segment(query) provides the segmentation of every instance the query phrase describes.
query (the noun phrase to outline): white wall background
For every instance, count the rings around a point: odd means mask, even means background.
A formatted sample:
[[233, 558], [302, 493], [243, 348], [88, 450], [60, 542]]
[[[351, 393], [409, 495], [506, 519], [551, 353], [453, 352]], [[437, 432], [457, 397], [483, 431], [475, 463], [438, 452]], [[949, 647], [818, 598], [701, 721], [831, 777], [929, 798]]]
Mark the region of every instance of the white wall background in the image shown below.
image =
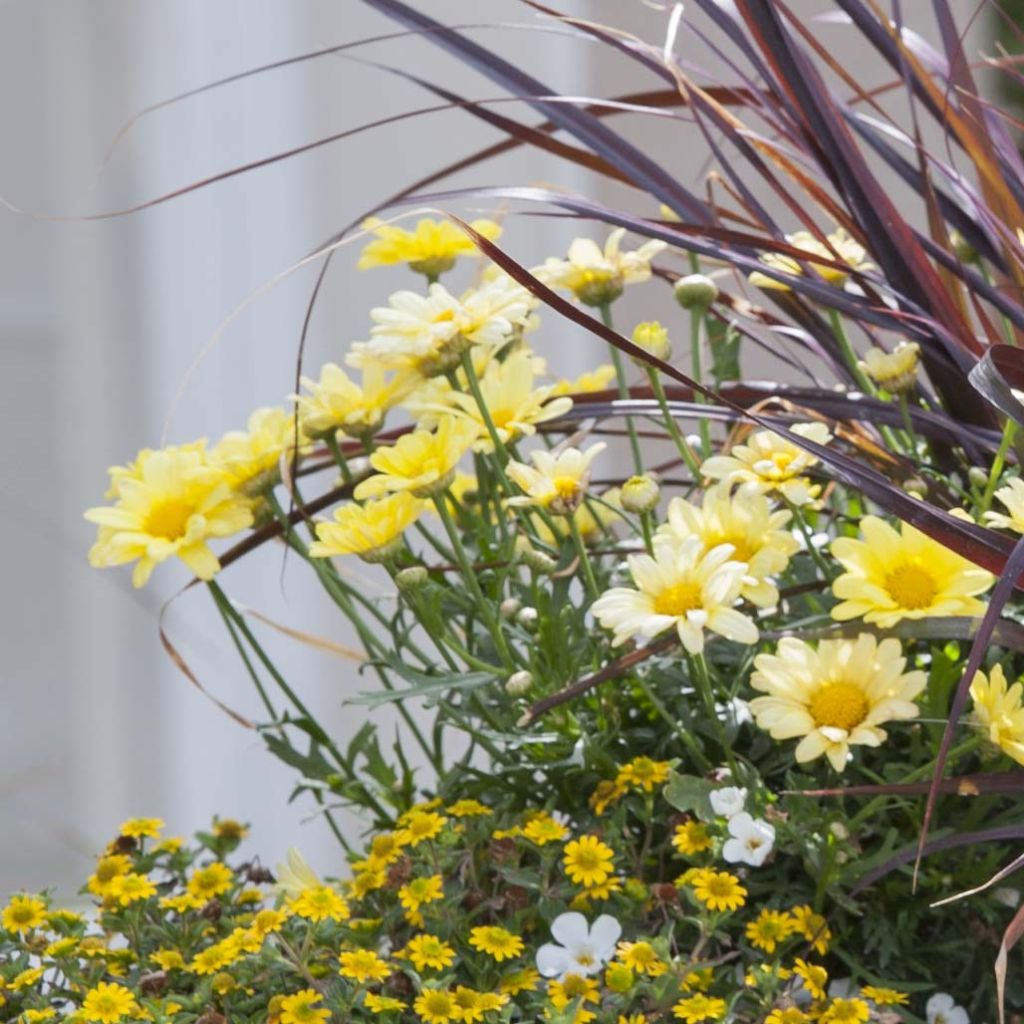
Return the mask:
[[[86, 875], [93, 854], [129, 814], [161, 814], [174, 832], [191, 832], [219, 812], [253, 822], [254, 846], [271, 864], [296, 842], [326, 870], [336, 862], [337, 849], [322, 823], [300, 825], [310, 806], [287, 805], [292, 775], [186, 682], [160, 649], [155, 614], [187, 577], [175, 569], [159, 571], [145, 591], [132, 591], [127, 571], [92, 572], [84, 559], [93, 532], [79, 512], [102, 499], [106, 467], [158, 442], [173, 407], [168, 440], [180, 441], [240, 426], [253, 406], [280, 402], [291, 390], [296, 344], [314, 272], [309, 267], [260, 296], [231, 322], [173, 405], [189, 367], [229, 314], [262, 285], [371, 204], [418, 176], [498, 137], [459, 112], [378, 130], [122, 219], [58, 221], [0, 211], [0, 694], [0, 890], [56, 884], [67, 892]], [[129, 132], [97, 179], [97, 169], [115, 132], [140, 108], [216, 78], [305, 51], [395, 29], [355, 0], [5, 0], [0, 12], [0, 194], [25, 209], [70, 216], [123, 207], [240, 163], [434, 100], [393, 77], [331, 57], [247, 80], [155, 113]], [[345, 630], [296, 565], [282, 576], [280, 551], [267, 551], [226, 572], [222, 581], [234, 596], [283, 620], [346, 642]], [[196, 590], [173, 607], [167, 628], [199, 676], [230, 706], [258, 715], [256, 700], [205, 595]], [[342, 253], [314, 321], [308, 365], [312, 369], [366, 332], [367, 308], [409, 280], [397, 271], [356, 275], [353, 251]], [[597, 83], [593, 46], [549, 33], [515, 31], [501, 38], [502, 51], [565, 92], [613, 95], [638, 82], [620, 60], [604, 65]], [[306, 697], [343, 735], [359, 718], [341, 707], [342, 696], [364, 687], [350, 665], [269, 637]], [[439, 81], [474, 98], [499, 92], [421, 41], [401, 40], [359, 51]], [[565, 163], [521, 152], [457, 179], [490, 184], [548, 181], [592, 191], [595, 185]], [[428, 0], [424, 9], [451, 22], [510, 21], [537, 26], [536, 18], [513, 0]], [[640, 0], [576, 0], [562, 9], [634, 27], [656, 40], [666, 15]], [[505, 240], [527, 262], [564, 249], [572, 225], [526, 218], [510, 225]], [[560, 329], [544, 336], [560, 366], [582, 368], [600, 357], [592, 341]], [[681, 179], [696, 186], [704, 158], [697, 134], [680, 133], [674, 147]], [[662, 122], [634, 127], [637, 137], [665, 141]], [[707, 57], [691, 39], [679, 44], [699, 64]], [[803, 0], [808, 14], [832, 5]]]

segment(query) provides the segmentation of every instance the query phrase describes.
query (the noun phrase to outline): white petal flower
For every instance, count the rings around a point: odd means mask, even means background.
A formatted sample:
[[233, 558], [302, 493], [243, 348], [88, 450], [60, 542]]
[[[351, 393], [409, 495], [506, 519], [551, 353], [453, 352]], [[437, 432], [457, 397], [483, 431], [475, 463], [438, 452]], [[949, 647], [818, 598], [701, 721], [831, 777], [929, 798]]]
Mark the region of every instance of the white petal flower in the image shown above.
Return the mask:
[[730, 819], [743, 811], [747, 792], [746, 788], [730, 787], [724, 787], [714, 791], [710, 795], [710, 804], [716, 815]]
[[746, 810], [731, 816], [728, 825], [730, 837], [723, 846], [722, 855], [728, 863], [743, 863], [756, 867], [762, 866], [773, 847], [776, 833], [772, 825], [762, 819], [754, 819]]
[[955, 1004], [953, 997], [945, 993], [935, 993], [928, 1001], [926, 1005], [926, 1017], [928, 1024], [971, 1024], [965, 1008]]
[[614, 957], [617, 943], [621, 935], [621, 926], [615, 918], [607, 914], [599, 916], [591, 927], [583, 914], [576, 912], [567, 912], [558, 916], [551, 924], [551, 933], [556, 942], [545, 944], [538, 949], [536, 956], [537, 969], [546, 978], [560, 978], [569, 973], [587, 976], [598, 973], [608, 961]]

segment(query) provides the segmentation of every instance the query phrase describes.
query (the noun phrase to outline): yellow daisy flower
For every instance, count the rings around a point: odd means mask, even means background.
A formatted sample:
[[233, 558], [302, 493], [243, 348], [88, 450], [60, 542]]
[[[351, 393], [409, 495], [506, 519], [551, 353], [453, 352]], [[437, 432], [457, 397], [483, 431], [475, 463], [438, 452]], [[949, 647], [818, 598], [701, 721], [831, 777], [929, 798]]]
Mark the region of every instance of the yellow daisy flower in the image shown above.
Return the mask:
[[150, 960], [163, 970], [168, 971], [185, 968], [185, 961], [183, 955], [178, 949], [170, 948], [165, 948], [156, 951], [150, 955]]
[[126, 1017], [133, 1017], [137, 1015], [139, 1008], [133, 993], [121, 985], [101, 982], [95, 987], [87, 992], [81, 1008], [81, 1015], [87, 1021], [103, 1024], [116, 1024]]
[[401, 372], [390, 375], [385, 368], [370, 361], [363, 369], [361, 384], [355, 383], [342, 368], [331, 362], [321, 368], [319, 380], [302, 377], [299, 383], [309, 393], [291, 396], [298, 406], [300, 420], [304, 433], [313, 438], [323, 437], [339, 430], [347, 436], [361, 439], [371, 437], [379, 431], [389, 410], [403, 401], [422, 380], [417, 374]]
[[705, 823], [695, 820], [691, 820], [677, 825], [673, 833], [672, 842], [673, 847], [682, 855], [689, 856], [702, 852], [711, 848], [712, 840]]
[[473, 1024], [483, 1020], [485, 1009], [485, 1004], [481, 998], [481, 994], [465, 986], [459, 985], [452, 994], [456, 1009], [457, 1019], [464, 1024]]
[[651, 944], [645, 941], [620, 942], [617, 951], [617, 956], [624, 964], [637, 973], [653, 977], [659, 976], [667, 971], [667, 966], [661, 959]]
[[597, 785], [588, 802], [598, 816], [603, 815], [609, 806], [617, 802], [625, 793], [625, 789], [614, 780], [602, 780]]
[[699, 1024], [703, 1022], [720, 1020], [724, 1017], [727, 1007], [725, 1000], [717, 997], [712, 997], [702, 994], [697, 994], [683, 998], [672, 1007], [674, 1017], [688, 1024]]
[[380, 982], [385, 980], [391, 975], [391, 968], [386, 961], [371, 950], [359, 949], [342, 952], [339, 957], [339, 974], [358, 983], [373, 982]]
[[989, 741], [1019, 763], [1024, 765], [1024, 686], [1019, 680], [1009, 687], [1002, 667], [996, 664], [988, 675], [980, 671], [976, 673], [970, 688], [970, 692], [974, 705], [974, 719], [980, 729]]
[[516, 971], [503, 977], [499, 984], [499, 992], [513, 997], [521, 992], [535, 990], [539, 985], [541, 978], [539, 972], [531, 967]]
[[[453, 267], [458, 256], [480, 254], [474, 241], [461, 227], [448, 220], [420, 219], [412, 231], [393, 224], [385, 224], [377, 218], [367, 218], [361, 227], [372, 232], [375, 237], [364, 247], [357, 264], [359, 270], [405, 263], [414, 271], [436, 278]], [[501, 236], [501, 227], [490, 219], [478, 219], [469, 223], [474, 230], [492, 242]]]
[[350, 910], [346, 901], [330, 886], [322, 885], [304, 890], [290, 902], [289, 909], [299, 916], [317, 922], [325, 920], [343, 921], [349, 918]]
[[467, 798], [457, 801], [446, 808], [447, 813], [455, 817], [467, 817], [486, 816], [492, 813], [490, 808], [476, 800]]
[[863, 540], [839, 538], [832, 543], [831, 552], [847, 571], [833, 582], [833, 593], [842, 601], [831, 610], [832, 617], [840, 621], [861, 617], [884, 628], [890, 628], [903, 619], [919, 619], [932, 616], [981, 616], [986, 606], [976, 598], [993, 584], [993, 576], [906, 523], [901, 523], [899, 532], [876, 516], [864, 516], [859, 523]]
[[728, 872], [722, 872], [707, 868], [695, 870], [689, 881], [693, 888], [695, 897], [709, 909], [715, 911], [732, 911], [744, 907], [747, 891], [740, 883], [737, 877]]
[[722, 544], [733, 546], [732, 559], [747, 565], [741, 588], [741, 596], [760, 607], [772, 607], [778, 603], [779, 593], [769, 578], [785, 571], [791, 556], [800, 549], [799, 543], [786, 527], [792, 516], [788, 510], [772, 511], [766, 495], [744, 488], [737, 490], [731, 484], [725, 483], [706, 489], [700, 507], [679, 497], [673, 498], [667, 507], [667, 521], [656, 532], [682, 540], [690, 536], [700, 537], [707, 552]]
[[354, 493], [357, 499], [378, 497], [392, 491], [408, 491], [415, 497], [424, 498], [439, 494], [452, 482], [457, 464], [466, 453], [477, 436], [477, 425], [471, 421], [452, 416], [441, 418], [436, 432], [417, 430], [401, 436], [393, 446], [375, 449], [369, 461], [378, 474], [361, 481]]
[[869, 1020], [871, 1013], [869, 1005], [863, 1000], [857, 999], [835, 998], [818, 1018], [819, 1024], [861, 1024]]
[[413, 937], [398, 955], [411, 961], [419, 972], [429, 969], [441, 970], [451, 965], [455, 958], [455, 951], [451, 946], [436, 936], [423, 934]]
[[[831, 284], [841, 288], [851, 272], [871, 269], [875, 266], [868, 260], [866, 250], [841, 227], [827, 236], [829, 245], [825, 244], [809, 231], [804, 230], [786, 236], [786, 241], [792, 246], [814, 256], [840, 263], [847, 263], [848, 269], [822, 265], [816, 262], [807, 263], [815, 272]], [[775, 270], [795, 276], [803, 276], [806, 272], [797, 259], [786, 254], [767, 252], [760, 257], [762, 263]], [[790, 285], [756, 271], [749, 275], [750, 283], [761, 288], [787, 291], [791, 290]]]
[[811, 964], [799, 957], [794, 959], [793, 974], [801, 979], [805, 988], [814, 999], [825, 999], [828, 974], [823, 966]]
[[866, 985], [861, 988], [860, 993], [863, 997], [881, 1006], [904, 1005], [909, 1002], [909, 994], [891, 988]]
[[591, 461], [608, 446], [599, 442], [584, 451], [569, 446], [556, 453], [541, 449], [531, 452], [532, 466], [511, 459], [506, 468], [507, 476], [526, 493], [508, 499], [509, 506], [540, 506], [557, 515], [570, 515], [579, 508], [589, 485]]
[[91, 566], [103, 568], [135, 561], [132, 580], [135, 587], [144, 586], [156, 565], [177, 555], [199, 579], [210, 580], [221, 566], [207, 542], [211, 539], [230, 536], [252, 525], [253, 518], [249, 502], [234, 491], [225, 470], [210, 464], [203, 451], [193, 447], [170, 447], [139, 459], [138, 475], [121, 480], [116, 505], [86, 510], [85, 518], [100, 527], [98, 538], [88, 554]]
[[1007, 509], [1009, 515], [996, 512], [985, 512], [982, 518], [989, 526], [1008, 529], [1024, 534], [1024, 480], [1019, 477], [1014, 477], [1008, 481], [1007, 485], [996, 490], [994, 495]]
[[747, 924], [745, 931], [746, 936], [752, 945], [770, 954], [793, 933], [796, 926], [789, 914], [765, 908], [761, 910], [757, 918]]
[[901, 341], [891, 353], [876, 347], [869, 348], [859, 366], [869, 378], [881, 388], [892, 394], [900, 394], [913, 388], [916, 382], [918, 365], [920, 358], [920, 347], [917, 343]]
[[320, 1024], [330, 1019], [331, 1011], [327, 1008], [316, 1005], [323, 999], [320, 993], [313, 989], [305, 989], [293, 995], [284, 998], [280, 1005], [281, 1012], [280, 1017], [281, 1024]]
[[622, 292], [627, 284], [642, 283], [651, 277], [651, 260], [666, 247], [666, 242], [651, 239], [634, 251], [622, 252], [620, 246], [626, 229], [619, 227], [610, 233], [603, 250], [591, 239], [577, 238], [570, 245], [566, 261], [550, 256], [542, 266], [533, 269], [533, 274], [551, 287], [569, 289], [583, 305], [599, 306], [613, 302]]
[[825, 755], [837, 772], [844, 769], [849, 758], [851, 745], [879, 746], [887, 737], [880, 725], [891, 720], [909, 720], [919, 713], [914, 700], [926, 686], [927, 676], [921, 671], [904, 672], [906, 661], [899, 641], [891, 637], [879, 642], [872, 634], [862, 634], [855, 639], [820, 640], [817, 649], [793, 636], [781, 639], [774, 654], [763, 654], [755, 658], [751, 687], [769, 695], [755, 698], [749, 705], [759, 727], [778, 740], [802, 737], [794, 755], [801, 764]]
[[368, 867], [386, 866], [398, 859], [405, 844], [405, 835], [403, 831], [397, 832], [386, 832], [375, 835], [371, 841], [367, 863]]
[[553, 818], [550, 814], [542, 813], [531, 817], [529, 821], [523, 826], [522, 835], [535, 844], [543, 846], [550, 842], [559, 842], [567, 838], [570, 833], [568, 828]]
[[154, 884], [144, 875], [134, 872], [130, 872], [116, 877], [111, 884], [108, 895], [116, 899], [121, 906], [127, 906], [133, 903], [151, 898], [156, 895], [157, 890]]
[[469, 944], [499, 962], [519, 956], [523, 952], [524, 946], [522, 939], [501, 926], [478, 926], [471, 929], [469, 937]]
[[187, 885], [187, 893], [207, 900], [219, 895], [230, 889], [234, 881], [234, 872], [224, 863], [217, 861], [206, 866], [195, 870], [189, 879]]
[[635, 985], [635, 975], [633, 970], [625, 964], [620, 962], [613, 962], [606, 967], [604, 974], [604, 983], [606, 988], [615, 993], [625, 993]]
[[159, 904], [161, 908], [168, 909], [180, 914], [184, 913], [189, 910], [197, 910], [202, 908], [206, 902], [204, 898], [195, 894], [186, 892], [175, 896], [167, 896], [160, 899]]
[[130, 870], [131, 862], [127, 856], [122, 854], [110, 854], [99, 859], [94, 872], [89, 878], [86, 885], [89, 892], [99, 896], [109, 895], [114, 882], [117, 877], [126, 873]]
[[323, 558], [354, 554], [371, 563], [385, 560], [391, 557], [401, 548], [404, 532], [415, 523], [427, 506], [426, 502], [404, 490], [362, 505], [352, 501], [335, 509], [332, 522], [317, 522], [316, 527], [317, 541], [309, 546], [310, 557]]
[[118, 831], [118, 835], [134, 838], [159, 838], [161, 830], [165, 827], [165, 822], [159, 818], [131, 818], [122, 823]]
[[414, 847], [425, 841], [435, 838], [443, 829], [448, 820], [445, 816], [432, 812], [417, 812], [407, 817], [400, 835], [403, 846]]
[[[702, 462], [701, 470], [705, 476], [731, 484], [747, 485], [751, 490], [761, 493], [778, 493], [795, 506], [809, 505], [816, 499], [821, 489], [806, 478], [805, 473], [819, 462], [817, 457], [806, 452], [782, 436], [771, 431], [758, 431], [751, 435], [745, 444], [734, 446], [727, 455], [715, 455]], [[792, 425], [789, 431], [823, 446], [832, 439], [828, 429], [821, 421]]]
[[297, 436], [295, 416], [289, 410], [279, 407], [257, 409], [250, 415], [246, 429], [227, 432], [210, 451], [210, 463], [224, 470], [235, 488], [247, 495], [257, 495], [280, 482], [280, 464], [282, 456], [295, 450], [296, 440], [301, 452], [308, 442], [299, 427]]
[[46, 905], [42, 900], [31, 896], [14, 896], [4, 909], [0, 921], [5, 930], [23, 935], [46, 924], [47, 920]]
[[828, 950], [832, 938], [832, 934], [824, 917], [816, 912], [808, 905], [794, 906], [790, 912], [798, 930], [805, 940], [810, 943], [819, 955], [824, 955]]
[[592, 612], [601, 625], [614, 631], [613, 644], [617, 646], [636, 636], [653, 638], [674, 626], [685, 649], [693, 655], [703, 652], [705, 629], [744, 644], [756, 643], [759, 633], [752, 620], [736, 609], [746, 570], [746, 563], [732, 560], [732, 546], [723, 544], [707, 552], [698, 536], [679, 541], [662, 536], [655, 539], [653, 557], [646, 554], [632, 555], [626, 561], [637, 589], [620, 587], [607, 590], [592, 606]]
[[671, 766], [671, 762], [656, 761], [645, 756], [639, 756], [621, 767], [618, 772], [615, 782], [620, 786], [630, 786], [648, 793], [653, 792], [656, 786], [660, 786], [667, 781]]
[[616, 377], [616, 372], [614, 366], [610, 364], [602, 364], [572, 380], [563, 378], [556, 381], [549, 393], [553, 396], [588, 394], [607, 390], [612, 384]]
[[365, 995], [364, 1000], [364, 1005], [367, 1009], [376, 1014], [400, 1011], [406, 1009], [406, 1004], [400, 1000], [392, 997], [384, 996], [370, 992]]
[[765, 1019], [764, 1024], [806, 1024], [812, 1020], [806, 1013], [797, 1007], [788, 1007], [786, 1008], [777, 1008], [772, 1010]]
[[565, 845], [563, 857], [563, 864], [567, 875], [573, 883], [589, 888], [603, 884], [613, 872], [614, 851], [594, 835], [585, 835]]
[[426, 1024], [449, 1024], [450, 1021], [459, 1019], [458, 1008], [452, 995], [448, 990], [425, 987], [414, 1001], [413, 1009]]
[[228, 965], [236, 958], [236, 950], [233, 950], [229, 944], [222, 942], [208, 947], [194, 955], [188, 966], [189, 971], [200, 976], [206, 976], [215, 974]]
[[414, 878], [399, 889], [398, 896], [401, 904], [408, 912], [417, 912], [423, 905], [443, 899], [443, 883], [440, 875], [433, 876]]
[[596, 979], [568, 972], [561, 980], [553, 980], [548, 982], [547, 991], [548, 998], [557, 1010], [562, 1010], [575, 1000], [580, 1000], [582, 1004], [591, 1003], [597, 1004], [600, 999], [599, 985]]

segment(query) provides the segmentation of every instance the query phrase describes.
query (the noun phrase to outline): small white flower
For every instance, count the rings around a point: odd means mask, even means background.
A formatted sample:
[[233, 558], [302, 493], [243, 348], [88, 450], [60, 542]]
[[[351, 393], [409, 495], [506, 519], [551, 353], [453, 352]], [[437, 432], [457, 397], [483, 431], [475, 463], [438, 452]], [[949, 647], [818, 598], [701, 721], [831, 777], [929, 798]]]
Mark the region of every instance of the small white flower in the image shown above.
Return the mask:
[[775, 839], [775, 830], [772, 825], [762, 819], [754, 819], [746, 810], [731, 816], [728, 825], [730, 837], [723, 846], [722, 855], [729, 864], [741, 862], [759, 868], [772, 850]]
[[569, 973], [588, 975], [599, 973], [603, 966], [615, 956], [616, 945], [621, 935], [621, 926], [615, 918], [605, 914], [598, 917], [591, 927], [582, 913], [568, 912], [558, 916], [551, 924], [551, 933], [556, 942], [545, 944], [538, 949], [536, 956], [537, 969], [546, 978], [560, 978]]
[[744, 810], [747, 792], [746, 788], [730, 787], [724, 787], [714, 791], [710, 795], [710, 804], [716, 815], [730, 819]]
[[971, 1024], [965, 1008], [955, 1004], [953, 997], [945, 993], [936, 993], [928, 1001], [926, 1005], [926, 1017], [928, 1024]]

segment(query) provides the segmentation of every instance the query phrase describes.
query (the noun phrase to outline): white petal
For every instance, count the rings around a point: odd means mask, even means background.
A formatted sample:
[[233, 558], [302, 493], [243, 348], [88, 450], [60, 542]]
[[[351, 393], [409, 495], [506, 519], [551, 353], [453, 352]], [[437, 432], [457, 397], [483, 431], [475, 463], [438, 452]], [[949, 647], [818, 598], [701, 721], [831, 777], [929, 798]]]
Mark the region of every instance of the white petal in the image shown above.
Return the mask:
[[564, 947], [550, 943], [541, 946], [536, 953], [536, 962], [537, 970], [545, 977], [557, 977], [571, 970], [575, 966], [572, 958]]
[[551, 925], [551, 933], [553, 938], [562, 945], [569, 948], [587, 943], [590, 937], [590, 932], [586, 918], [582, 913], [572, 911], [564, 913], [555, 918]]
[[611, 959], [614, 954], [616, 945], [622, 933], [621, 925], [612, 915], [602, 914], [595, 921], [590, 931], [590, 940], [594, 953], [603, 960]]

